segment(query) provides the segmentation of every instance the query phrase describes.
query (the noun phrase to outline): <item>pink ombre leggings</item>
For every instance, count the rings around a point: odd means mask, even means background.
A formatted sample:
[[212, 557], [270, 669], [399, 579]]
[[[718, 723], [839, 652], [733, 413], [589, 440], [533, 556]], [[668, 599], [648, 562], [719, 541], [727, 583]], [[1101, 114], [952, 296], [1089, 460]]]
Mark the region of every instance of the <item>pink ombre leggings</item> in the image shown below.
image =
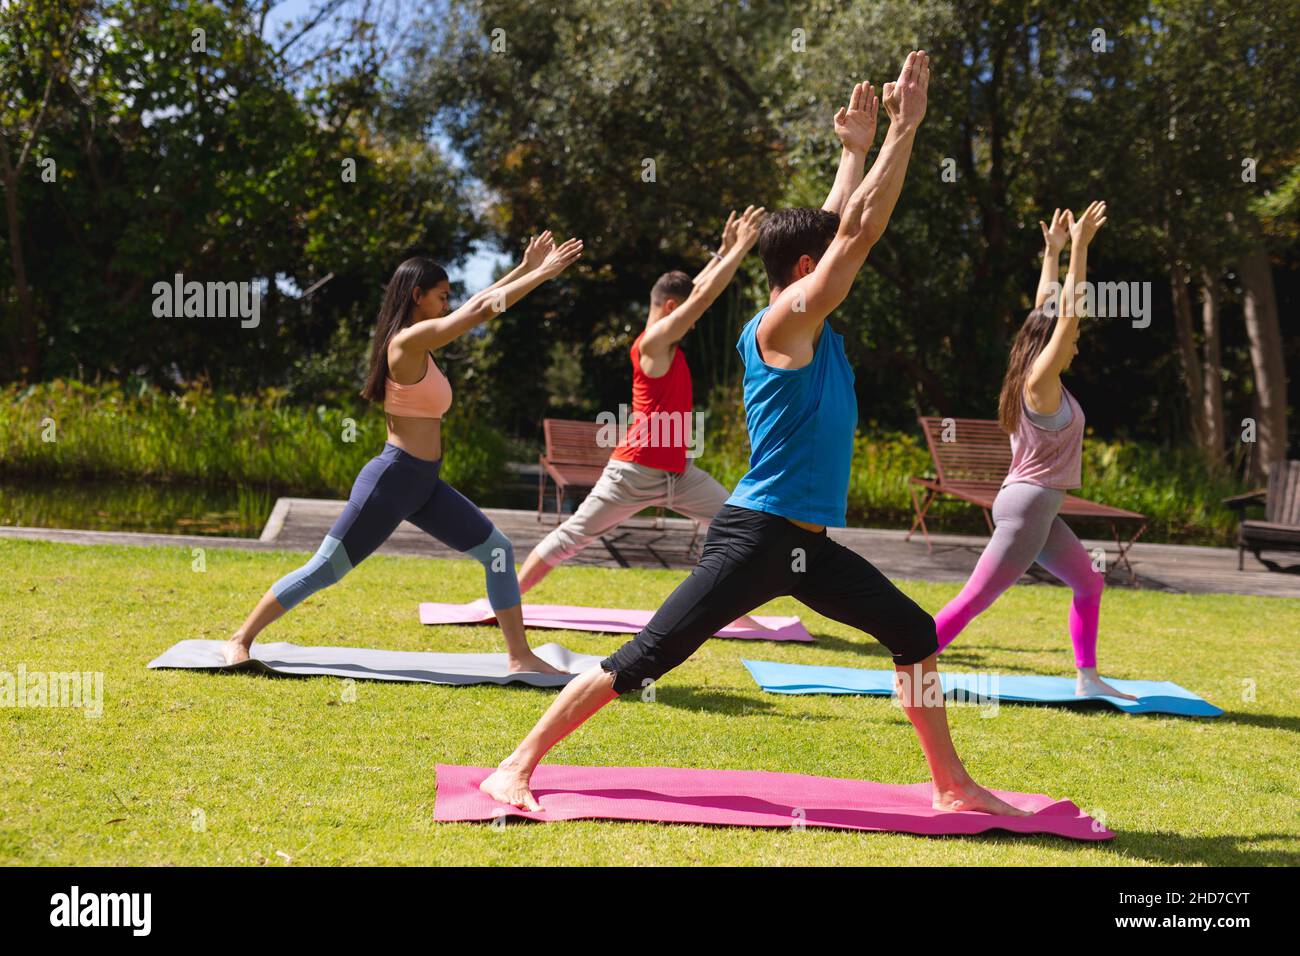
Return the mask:
[[946, 605], [935, 618], [940, 652], [975, 618], [1026, 572], [1035, 561], [1074, 590], [1069, 619], [1069, 627], [1077, 668], [1096, 667], [1096, 644], [1104, 576], [1093, 569], [1091, 557], [1058, 514], [1066, 492], [1021, 482], [1003, 487], [991, 507], [995, 529], [971, 576], [958, 596]]

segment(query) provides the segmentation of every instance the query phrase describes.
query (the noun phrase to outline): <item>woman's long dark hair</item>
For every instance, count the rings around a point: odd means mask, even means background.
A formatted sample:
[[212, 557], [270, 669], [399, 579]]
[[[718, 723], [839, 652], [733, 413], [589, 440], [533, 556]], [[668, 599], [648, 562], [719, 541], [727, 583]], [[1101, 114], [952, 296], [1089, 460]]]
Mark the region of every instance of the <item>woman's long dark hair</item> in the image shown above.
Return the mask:
[[1019, 425], [1022, 413], [1024, 388], [1032, 365], [1048, 343], [1055, 327], [1056, 317], [1048, 314], [1041, 308], [1035, 308], [1029, 313], [1014, 339], [999, 399], [998, 418], [1001, 428], [1008, 434], [1014, 434]]
[[388, 347], [392, 339], [408, 322], [415, 305], [413, 293], [417, 290], [424, 292], [449, 279], [446, 271], [430, 258], [419, 256], [407, 259], [398, 266], [388, 284], [378, 315], [372, 341], [368, 373], [361, 395], [372, 402], [383, 402], [385, 395], [385, 382], [389, 374]]

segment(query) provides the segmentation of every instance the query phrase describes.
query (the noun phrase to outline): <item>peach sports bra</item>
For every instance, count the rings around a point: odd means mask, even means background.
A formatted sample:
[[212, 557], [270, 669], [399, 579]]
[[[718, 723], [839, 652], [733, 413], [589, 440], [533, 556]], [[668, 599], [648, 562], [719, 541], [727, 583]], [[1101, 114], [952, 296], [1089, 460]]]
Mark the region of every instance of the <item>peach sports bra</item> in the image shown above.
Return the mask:
[[452, 392], [450, 384], [434, 361], [431, 353], [427, 353], [427, 364], [425, 374], [418, 382], [408, 385], [399, 384], [390, 377], [386, 377], [384, 407], [385, 413], [404, 417], [441, 419], [452, 403]]

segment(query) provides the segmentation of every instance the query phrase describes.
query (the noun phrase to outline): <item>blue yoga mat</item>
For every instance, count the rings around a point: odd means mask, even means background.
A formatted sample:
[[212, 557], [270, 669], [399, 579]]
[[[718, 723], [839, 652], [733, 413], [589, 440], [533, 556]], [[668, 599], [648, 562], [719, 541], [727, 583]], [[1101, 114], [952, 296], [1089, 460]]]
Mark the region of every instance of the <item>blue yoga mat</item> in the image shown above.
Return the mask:
[[[1224, 713], [1221, 709], [1182, 687], [1172, 682], [1106, 679], [1115, 688], [1138, 697], [1136, 701], [1104, 696], [1078, 697], [1073, 679], [1061, 677], [940, 672], [946, 695], [961, 694], [967, 699], [995, 699], [1005, 701], [1041, 703], [1076, 703], [1092, 700], [1103, 701], [1128, 713], [1161, 713], [1198, 717], [1215, 717]], [[820, 694], [855, 694], [892, 696], [894, 671], [789, 664], [766, 661], [742, 660], [744, 664], [759, 685], [768, 692], [797, 695]]]

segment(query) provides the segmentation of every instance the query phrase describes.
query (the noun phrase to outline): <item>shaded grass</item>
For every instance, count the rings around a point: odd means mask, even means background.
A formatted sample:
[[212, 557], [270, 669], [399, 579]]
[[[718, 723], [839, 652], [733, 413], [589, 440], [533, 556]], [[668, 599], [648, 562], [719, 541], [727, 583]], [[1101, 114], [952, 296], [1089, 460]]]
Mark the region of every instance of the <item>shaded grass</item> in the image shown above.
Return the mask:
[[[342, 701], [343, 681], [145, 670], [144, 664], [178, 639], [225, 637], [269, 583], [301, 562], [301, 554], [208, 550], [205, 572], [195, 573], [188, 549], [95, 547], [0, 541], [0, 670], [104, 671], [104, 716], [93, 720], [71, 709], [0, 708], [0, 746], [7, 779], [0, 796], [0, 862], [39, 864], [288, 864], [309, 864], [1048, 864], [1295, 864], [1300, 861], [1297, 734], [1300, 724], [1294, 635], [1300, 631], [1300, 600], [1113, 591], [1103, 607], [1103, 672], [1116, 677], [1176, 680], [1229, 711], [1217, 720], [1127, 716], [1102, 705], [1072, 708], [1003, 705], [992, 718], [971, 706], [950, 709], [954, 738], [971, 769], [985, 785], [1070, 798], [1119, 832], [1111, 844], [1082, 845], [1047, 837], [920, 838], [900, 835], [595, 822], [505, 826], [433, 824], [436, 762], [491, 765], [508, 751], [553, 697], [536, 689], [359, 683], [354, 703]], [[804, 646], [714, 640], [660, 684], [656, 702], [617, 701], [552, 753], [554, 762], [779, 770], [902, 783], [926, 779], [925, 765], [903, 713], [883, 698], [789, 697], [761, 693], [740, 663], [741, 657], [865, 667], [888, 666], [881, 647], [784, 599], [768, 610], [802, 615], [819, 642]], [[265, 639], [417, 650], [481, 651], [500, 647], [495, 628], [420, 626], [415, 613], [419, 600], [466, 601], [481, 595], [481, 570], [472, 562], [376, 557], [272, 627]], [[948, 668], [1069, 674], [1065, 590], [1033, 585], [1014, 589], [965, 633], [945, 660]], [[571, 568], [557, 570], [532, 596], [539, 602], [656, 607], [682, 577], [681, 572]], [[539, 631], [533, 641], [556, 640], [589, 654], [613, 651], [622, 637]], [[905, 589], [932, 612], [956, 591], [956, 585], [905, 581]]]

